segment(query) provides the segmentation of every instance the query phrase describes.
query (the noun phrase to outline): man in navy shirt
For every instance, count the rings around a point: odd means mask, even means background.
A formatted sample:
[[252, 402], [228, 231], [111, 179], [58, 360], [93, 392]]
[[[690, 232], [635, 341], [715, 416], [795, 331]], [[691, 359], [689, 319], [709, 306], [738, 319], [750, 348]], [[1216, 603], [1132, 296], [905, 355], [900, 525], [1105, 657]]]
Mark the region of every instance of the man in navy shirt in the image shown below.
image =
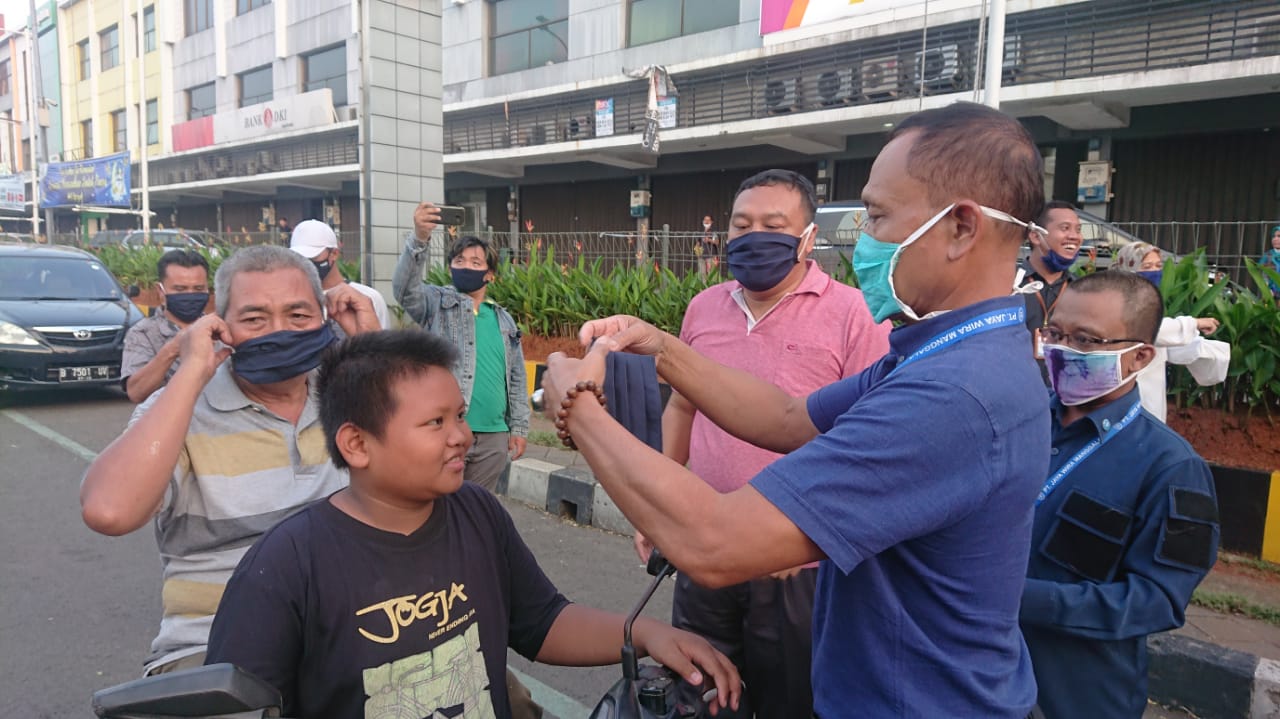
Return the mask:
[[1095, 719], [1138, 719], [1146, 707], [1146, 635], [1180, 626], [1193, 591], [1215, 561], [1219, 533], [1215, 488], [1207, 465], [1182, 438], [1142, 409], [1134, 378], [1151, 362], [1163, 312], [1160, 294], [1151, 283], [1132, 273], [1104, 272], [1078, 279], [1065, 289], [1043, 331], [1046, 363], [1056, 396], [1053, 402], [1053, 443], [1048, 477], [1037, 500], [1029, 565], [1020, 618], [1038, 682], [1038, 707], [1048, 719], [1086, 716]]
[[[863, 372], [803, 397], [792, 397], [760, 379], [709, 361], [672, 336], [628, 316], [593, 321], [580, 332], [584, 342], [601, 338], [583, 361], [553, 355], [544, 383], [554, 411], [562, 437], [576, 443], [610, 496], [631, 521], [699, 585], [724, 586], [821, 559], [814, 611], [813, 708], [819, 717], [1025, 717], [1036, 697], [1029, 656], [1017, 624], [1030, 538], [1033, 500], [1048, 467], [1049, 419], [1047, 395], [1029, 351], [1023, 299], [1010, 295], [1020, 240], [1043, 202], [1040, 155], [1019, 122], [984, 106], [961, 103], [913, 115], [898, 126], [875, 162], [863, 194], [870, 222], [853, 257], [862, 292], [877, 322], [895, 316], [907, 322], [890, 334], [890, 352]], [[629, 437], [587, 391], [603, 374], [605, 353], [613, 348], [655, 355], [662, 376], [704, 415], [733, 435], [774, 451], [789, 452], [739, 490], [721, 495], [680, 466]]]

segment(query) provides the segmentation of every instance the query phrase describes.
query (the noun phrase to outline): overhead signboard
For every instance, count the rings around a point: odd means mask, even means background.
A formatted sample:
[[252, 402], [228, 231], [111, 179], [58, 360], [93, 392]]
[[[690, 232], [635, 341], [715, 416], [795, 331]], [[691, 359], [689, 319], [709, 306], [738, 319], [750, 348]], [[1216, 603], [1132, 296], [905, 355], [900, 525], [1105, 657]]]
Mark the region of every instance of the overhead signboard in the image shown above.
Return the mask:
[[334, 124], [336, 120], [331, 88], [322, 89], [253, 105], [177, 124], [172, 129], [174, 151], [190, 150], [222, 143], [244, 141], [286, 132]]
[[129, 153], [125, 152], [104, 157], [74, 162], [49, 163], [45, 174], [41, 181], [41, 207], [54, 207], [80, 205], [130, 207], [131, 170]]

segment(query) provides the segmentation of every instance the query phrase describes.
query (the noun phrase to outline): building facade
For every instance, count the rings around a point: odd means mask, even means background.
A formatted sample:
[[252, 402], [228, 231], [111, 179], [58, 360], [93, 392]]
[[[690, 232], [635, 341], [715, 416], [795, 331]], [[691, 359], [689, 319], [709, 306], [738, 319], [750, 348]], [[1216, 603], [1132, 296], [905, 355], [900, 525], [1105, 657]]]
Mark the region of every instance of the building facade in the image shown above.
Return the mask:
[[[723, 230], [738, 181], [771, 165], [795, 169], [815, 180], [823, 200], [857, 199], [888, 128], [916, 110], [980, 98], [986, 24], [980, 0], [864, 0], [860, 3], [782, 0], [453, 0], [444, 7], [446, 189], [450, 201], [471, 205], [480, 224], [502, 231], [604, 231], [636, 225], [628, 207], [632, 190], [649, 190], [651, 226], [696, 231], [708, 213]], [[1008, 0], [1002, 56], [1001, 109], [1023, 119], [1045, 154], [1047, 195], [1073, 201], [1084, 195], [1086, 209], [1119, 221], [1248, 221], [1280, 218], [1280, 6], [1265, 0], [1127, 2], [1123, 0]], [[643, 148], [650, 83], [636, 71], [663, 65], [675, 87], [658, 100], [660, 153]], [[1093, 187], [1080, 172], [1114, 170], [1109, 186]]]

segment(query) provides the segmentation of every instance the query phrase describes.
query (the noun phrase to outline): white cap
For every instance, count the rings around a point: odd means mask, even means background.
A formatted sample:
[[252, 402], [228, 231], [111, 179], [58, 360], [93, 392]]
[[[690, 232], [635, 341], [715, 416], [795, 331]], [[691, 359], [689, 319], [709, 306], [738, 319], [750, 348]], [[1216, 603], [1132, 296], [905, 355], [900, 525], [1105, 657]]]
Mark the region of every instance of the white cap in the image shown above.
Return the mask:
[[300, 222], [294, 227], [290, 237], [290, 249], [309, 259], [313, 258], [326, 250], [338, 247], [338, 243], [335, 233], [329, 225], [321, 221], [312, 219]]

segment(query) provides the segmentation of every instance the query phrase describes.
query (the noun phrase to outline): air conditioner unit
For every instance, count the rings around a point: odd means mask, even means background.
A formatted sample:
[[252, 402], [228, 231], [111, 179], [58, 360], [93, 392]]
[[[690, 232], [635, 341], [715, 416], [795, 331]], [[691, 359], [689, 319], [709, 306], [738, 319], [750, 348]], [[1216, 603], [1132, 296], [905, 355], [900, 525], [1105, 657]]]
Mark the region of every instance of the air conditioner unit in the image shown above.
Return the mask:
[[862, 96], [869, 100], [874, 101], [898, 98], [901, 88], [902, 82], [902, 70], [898, 56], [888, 56], [866, 60], [860, 66], [860, 77], [862, 85]]
[[794, 78], [785, 78], [767, 81], [764, 90], [764, 101], [765, 109], [773, 113], [783, 113], [798, 108], [800, 101], [798, 89], [798, 80]]
[[1015, 79], [1021, 73], [1023, 66], [1023, 50], [1020, 35], [1012, 34], [1006, 36], [1005, 41], [1002, 65], [1002, 76], [1006, 81]]
[[224, 156], [217, 156], [214, 160], [214, 167], [216, 172], [226, 172], [230, 170], [230, 161], [228, 157]]
[[264, 169], [271, 169], [275, 163], [275, 157], [273, 152], [264, 150], [258, 152], [258, 164]]
[[853, 69], [846, 69], [828, 70], [818, 75], [815, 82], [816, 90], [816, 102], [822, 107], [832, 107], [856, 101], [859, 94], [854, 86], [856, 74]]
[[196, 177], [195, 169], [189, 167], [182, 169], [182, 176], [184, 182], [191, 182], [195, 181]]
[[922, 83], [926, 89], [942, 91], [959, 90], [963, 84], [963, 71], [960, 64], [959, 46], [954, 44], [929, 47], [922, 52], [915, 52], [914, 57], [913, 87], [919, 87]]
[[257, 160], [248, 160], [246, 163], [246, 175], [252, 175], [257, 174], [259, 170], [259, 166]]
[[562, 139], [567, 141], [588, 138], [593, 136], [592, 126], [593, 126], [591, 117], [586, 116], [580, 116], [576, 117], [572, 117], [565, 123], [562, 135]]

